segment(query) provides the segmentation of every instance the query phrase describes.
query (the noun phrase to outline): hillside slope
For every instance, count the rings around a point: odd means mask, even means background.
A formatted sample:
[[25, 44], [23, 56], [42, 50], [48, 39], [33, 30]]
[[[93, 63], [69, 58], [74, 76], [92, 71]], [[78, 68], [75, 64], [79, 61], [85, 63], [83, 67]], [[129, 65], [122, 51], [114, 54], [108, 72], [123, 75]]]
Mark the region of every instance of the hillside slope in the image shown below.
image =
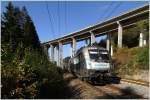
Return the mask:
[[118, 49], [116, 53], [115, 53], [113, 57], [114, 67], [114, 71], [119, 74], [119, 76], [123, 77], [128, 78], [138, 79], [148, 81], [149, 63], [149, 50], [147, 46], [143, 47], [140, 47], [142, 48], [136, 47], [128, 49], [130, 48], [124, 48]]

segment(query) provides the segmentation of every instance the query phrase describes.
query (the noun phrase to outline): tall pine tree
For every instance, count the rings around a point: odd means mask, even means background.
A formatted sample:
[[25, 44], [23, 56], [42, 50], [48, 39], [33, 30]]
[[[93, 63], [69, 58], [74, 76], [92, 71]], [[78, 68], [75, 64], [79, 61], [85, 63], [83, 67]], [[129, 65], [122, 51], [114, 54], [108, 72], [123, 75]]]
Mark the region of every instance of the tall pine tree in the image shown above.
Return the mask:
[[24, 6], [22, 10], [20, 10], [20, 9], [13, 6], [11, 2], [9, 2], [6, 12], [3, 13], [2, 18], [2, 45], [9, 46], [9, 48], [10, 52], [14, 52], [15, 50], [18, 46], [18, 45], [22, 45], [19, 47], [25, 48], [29, 46], [34, 48], [35, 49], [39, 49], [40, 47], [40, 42], [34, 25], [25, 7]]

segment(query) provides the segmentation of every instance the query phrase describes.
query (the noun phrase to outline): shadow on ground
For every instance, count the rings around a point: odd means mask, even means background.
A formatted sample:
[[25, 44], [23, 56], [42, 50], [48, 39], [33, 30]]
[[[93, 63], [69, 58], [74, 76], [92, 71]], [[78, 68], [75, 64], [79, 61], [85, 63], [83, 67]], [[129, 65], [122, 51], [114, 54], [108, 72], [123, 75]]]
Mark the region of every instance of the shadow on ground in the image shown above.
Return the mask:
[[144, 98], [140, 95], [136, 94], [134, 90], [132, 89], [133, 88], [127, 87], [123, 89], [121, 89], [121, 95], [117, 94], [119, 95], [115, 94], [106, 94], [103, 96], [97, 96], [96, 99], [140, 99]]
[[[119, 94], [106, 94], [103, 96], [98, 96], [94, 98], [98, 99], [140, 99], [144, 97], [140, 95], [138, 95], [131, 87], [127, 87], [123, 89], [120, 89], [121, 95]], [[112, 80], [111, 82], [107, 82], [102, 84], [94, 84], [94, 86], [104, 86], [108, 84], [120, 84], [120, 79], [121, 79], [120, 77], [118, 81], [118, 79], [116, 80]]]
[[68, 76], [65, 80], [68, 86], [66, 92], [67, 90], [67, 95], [64, 97], [70, 99], [74, 98], [79, 99], [80, 98], [81, 99], [80, 95], [82, 91], [83, 90], [81, 86], [77, 85], [76, 85], [72, 87], [69, 86], [69, 83], [73, 80], [77, 79], [77, 77], [73, 76], [69, 77]]

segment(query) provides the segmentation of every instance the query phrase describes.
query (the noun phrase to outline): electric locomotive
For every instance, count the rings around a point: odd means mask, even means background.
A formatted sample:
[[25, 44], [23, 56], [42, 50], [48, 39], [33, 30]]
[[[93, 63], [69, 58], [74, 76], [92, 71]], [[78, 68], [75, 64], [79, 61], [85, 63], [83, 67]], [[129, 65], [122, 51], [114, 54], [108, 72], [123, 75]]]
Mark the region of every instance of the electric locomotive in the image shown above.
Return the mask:
[[69, 66], [68, 70], [71, 72], [76, 76], [82, 79], [82, 80], [91, 81], [93, 83], [102, 82], [107, 80], [111, 78], [111, 75], [112, 63], [110, 54], [108, 50], [104, 48], [97, 46], [86, 46], [88, 47], [83, 47], [78, 50], [74, 56], [74, 57], [71, 58], [69, 62]]

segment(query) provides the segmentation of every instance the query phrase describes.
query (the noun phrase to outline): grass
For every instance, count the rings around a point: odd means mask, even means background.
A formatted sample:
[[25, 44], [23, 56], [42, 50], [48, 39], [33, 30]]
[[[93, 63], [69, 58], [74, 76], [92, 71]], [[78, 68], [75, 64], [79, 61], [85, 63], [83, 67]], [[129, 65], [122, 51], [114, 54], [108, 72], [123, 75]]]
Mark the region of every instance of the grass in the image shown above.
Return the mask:
[[134, 75], [140, 71], [138, 70], [148, 70], [149, 66], [148, 65], [149, 61], [148, 60], [148, 56], [149, 52], [148, 51], [148, 47], [146, 46], [144, 47], [140, 47], [128, 48], [124, 47], [126, 48], [121, 48], [116, 51], [116, 53], [114, 53], [113, 60], [115, 66], [114, 71], [120, 75], [120, 76], [124, 77], [126, 75], [132, 75], [130, 76]]

